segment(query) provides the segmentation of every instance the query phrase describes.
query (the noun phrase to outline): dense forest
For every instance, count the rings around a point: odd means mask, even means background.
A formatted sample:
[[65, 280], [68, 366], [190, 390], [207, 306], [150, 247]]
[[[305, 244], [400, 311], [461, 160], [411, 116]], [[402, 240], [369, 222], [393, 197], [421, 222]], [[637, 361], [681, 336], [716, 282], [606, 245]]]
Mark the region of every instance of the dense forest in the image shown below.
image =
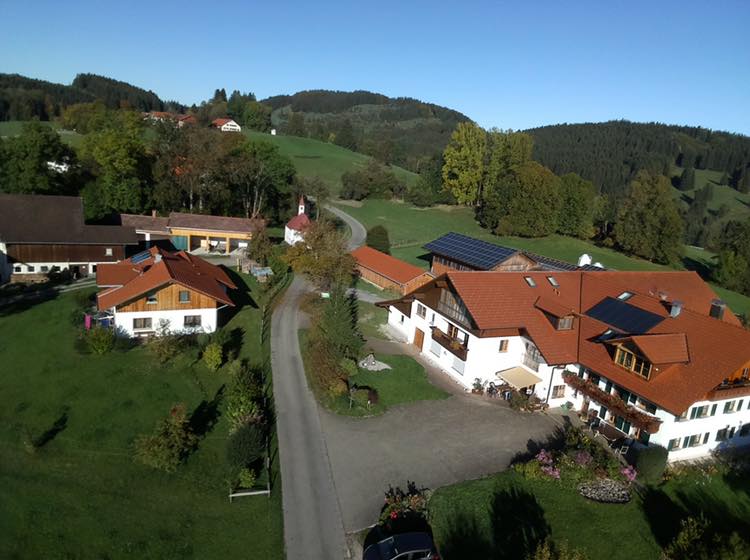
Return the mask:
[[337, 91], [315, 90], [268, 98], [260, 102], [273, 108], [272, 123], [284, 132], [299, 136], [307, 136], [330, 142], [371, 155], [385, 163], [394, 163], [415, 171], [437, 154], [441, 153], [458, 123], [469, 121], [468, 117], [451, 109], [409, 98], [390, 98], [380, 94], [364, 91], [345, 92]]
[[653, 123], [636, 123], [625, 121], [610, 121], [602, 123], [566, 124], [548, 126], [527, 130], [534, 140], [534, 158], [557, 174], [573, 172], [594, 183], [600, 193], [619, 198], [638, 172], [644, 169], [670, 177], [674, 167], [717, 170], [727, 173], [727, 183], [732, 187], [743, 192], [750, 188], [750, 137], [697, 127], [675, 126]]
[[144, 111], [163, 110], [167, 104], [173, 110], [179, 110], [182, 106], [174, 102], [163, 102], [156, 94], [120, 81], [92, 74], [78, 74], [71, 85], [65, 85], [29, 78], [15, 74], [0, 74], [0, 121], [15, 120], [30, 120], [34, 118], [41, 120], [52, 120], [61, 116], [65, 108], [73, 104], [88, 103], [100, 100], [110, 109], [124, 107]]

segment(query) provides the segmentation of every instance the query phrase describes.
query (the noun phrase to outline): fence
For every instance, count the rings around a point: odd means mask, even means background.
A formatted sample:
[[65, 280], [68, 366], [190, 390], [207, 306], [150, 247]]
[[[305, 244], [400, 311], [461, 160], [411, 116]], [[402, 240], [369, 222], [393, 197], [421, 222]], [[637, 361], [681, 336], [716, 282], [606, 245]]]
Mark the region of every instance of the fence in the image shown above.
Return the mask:
[[271, 490], [271, 480], [270, 457], [268, 454], [264, 463], [265, 470], [267, 474], [266, 479], [265, 489], [256, 490], [254, 489], [234, 489], [230, 488], [229, 497], [230, 504], [235, 498], [248, 496], [261, 495], [265, 495], [270, 498]]

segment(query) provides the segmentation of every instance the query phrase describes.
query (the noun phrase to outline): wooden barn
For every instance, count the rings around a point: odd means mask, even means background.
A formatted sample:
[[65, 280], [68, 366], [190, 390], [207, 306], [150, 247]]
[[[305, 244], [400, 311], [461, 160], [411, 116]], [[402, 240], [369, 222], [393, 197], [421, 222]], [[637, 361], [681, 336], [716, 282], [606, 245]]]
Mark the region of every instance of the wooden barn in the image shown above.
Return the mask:
[[364, 246], [353, 251], [352, 255], [356, 260], [358, 273], [361, 278], [382, 289], [388, 289], [404, 295], [432, 280], [433, 276], [427, 271], [369, 247]]

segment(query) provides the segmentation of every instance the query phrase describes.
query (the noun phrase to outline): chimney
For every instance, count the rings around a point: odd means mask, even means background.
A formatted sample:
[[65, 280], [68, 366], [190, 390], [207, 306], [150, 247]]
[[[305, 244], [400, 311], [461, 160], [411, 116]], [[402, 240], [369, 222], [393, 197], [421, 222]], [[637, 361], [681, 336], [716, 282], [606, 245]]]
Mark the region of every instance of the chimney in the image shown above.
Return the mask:
[[679, 316], [682, 310], [683, 304], [684, 303], [678, 300], [674, 300], [671, 304], [670, 313], [671, 318], [675, 318]]
[[152, 209], [152, 218], [156, 218], [157, 216], [157, 211], [156, 209]]
[[154, 257], [154, 263], [158, 263], [161, 262], [162, 258], [162, 255], [159, 253], [157, 253]]
[[725, 302], [720, 299], [714, 299], [711, 303], [710, 312], [710, 316], [717, 319], [722, 320], [726, 306]]

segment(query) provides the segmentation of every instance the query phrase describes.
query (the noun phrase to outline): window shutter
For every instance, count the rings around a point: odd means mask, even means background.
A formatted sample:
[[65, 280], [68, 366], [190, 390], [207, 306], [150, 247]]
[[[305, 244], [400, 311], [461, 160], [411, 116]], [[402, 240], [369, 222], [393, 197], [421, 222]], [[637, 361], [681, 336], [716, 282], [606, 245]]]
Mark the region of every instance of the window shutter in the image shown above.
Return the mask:
[[717, 404], [714, 404], [711, 409], [710, 415], [713, 416], [715, 415], [717, 408]]
[[736, 411], [740, 411], [742, 409], [743, 399], [740, 399], [737, 404]]
[[703, 444], [707, 443], [709, 439], [710, 435], [710, 432], [706, 432], [703, 439]]
[[690, 441], [690, 437], [685, 437], [683, 441], [683, 447], [686, 448], [689, 446]]
[[695, 407], [691, 409], [690, 417], [691, 419], [695, 419], [697, 415], [698, 409], [698, 407]]
[[674, 440], [670, 440], [667, 447], [668, 451], [672, 451], [674, 448]]

